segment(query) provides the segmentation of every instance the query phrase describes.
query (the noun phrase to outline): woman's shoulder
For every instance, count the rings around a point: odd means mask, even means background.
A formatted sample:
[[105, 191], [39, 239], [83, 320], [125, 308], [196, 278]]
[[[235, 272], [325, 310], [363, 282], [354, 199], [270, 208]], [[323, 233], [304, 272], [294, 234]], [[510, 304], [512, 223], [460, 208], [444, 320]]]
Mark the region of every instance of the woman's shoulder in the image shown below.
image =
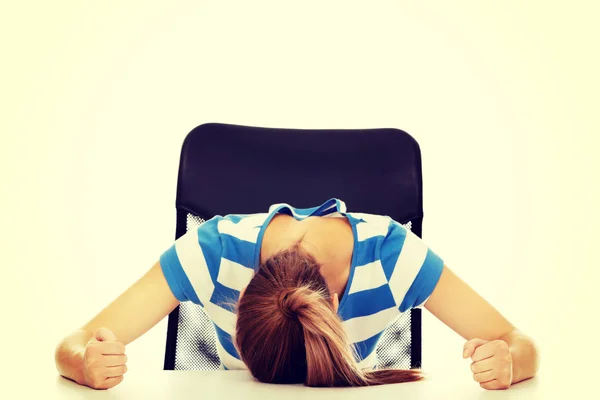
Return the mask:
[[199, 232], [206, 232], [211, 234], [214, 241], [226, 234], [229, 238], [257, 242], [259, 232], [266, 221], [268, 217], [268, 213], [255, 213], [253, 214], [238, 214], [216, 215], [201, 224], [197, 228]]

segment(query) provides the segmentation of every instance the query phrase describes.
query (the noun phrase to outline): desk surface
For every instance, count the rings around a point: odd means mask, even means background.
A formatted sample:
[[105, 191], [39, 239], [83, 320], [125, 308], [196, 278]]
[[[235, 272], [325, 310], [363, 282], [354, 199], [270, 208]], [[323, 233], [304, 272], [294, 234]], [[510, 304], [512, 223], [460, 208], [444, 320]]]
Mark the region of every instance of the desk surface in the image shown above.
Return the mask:
[[28, 394], [43, 393], [45, 399], [196, 399], [281, 399], [290, 400], [310, 398], [312, 400], [331, 400], [333, 396], [344, 395], [344, 400], [372, 398], [384, 399], [388, 398], [417, 400], [422, 399], [459, 399], [463, 400], [476, 399], [542, 399], [555, 398], [556, 391], [543, 376], [519, 383], [505, 391], [488, 391], [479, 387], [474, 381], [465, 378], [464, 374], [453, 376], [428, 376], [427, 379], [419, 382], [356, 388], [311, 388], [300, 385], [281, 385], [265, 384], [254, 381], [247, 371], [128, 371], [123, 382], [112, 389], [100, 391], [78, 385], [57, 375], [49, 377], [43, 386], [39, 384], [22, 386], [20, 391], [24, 398], [31, 398]]

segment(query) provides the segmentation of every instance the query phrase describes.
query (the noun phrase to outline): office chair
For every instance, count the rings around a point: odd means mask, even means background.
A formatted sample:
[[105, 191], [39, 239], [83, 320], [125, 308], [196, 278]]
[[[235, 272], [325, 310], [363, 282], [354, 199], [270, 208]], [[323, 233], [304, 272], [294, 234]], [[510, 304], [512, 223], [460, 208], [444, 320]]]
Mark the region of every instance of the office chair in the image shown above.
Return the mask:
[[[195, 128], [186, 136], [181, 150], [176, 197], [176, 238], [216, 215], [265, 213], [273, 203], [287, 203], [298, 208], [313, 207], [331, 198], [338, 198], [346, 203], [347, 211], [386, 215], [399, 222], [421, 238], [423, 217], [421, 153], [417, 141], [406, 132], [396, 129], [344, 129], [338, 130], [265, 128], [216, 123], [206, 123]], [[215, 328], [201, 306], [188, 302], [183, 302], [169, 314], [164, 370], [218, 370], [221, 364], [217, 351]], [[400, 315], [383, 333], [376, 348], [378, 361], [377, 368], [421, 368], [421, 309], [413, 309]]]

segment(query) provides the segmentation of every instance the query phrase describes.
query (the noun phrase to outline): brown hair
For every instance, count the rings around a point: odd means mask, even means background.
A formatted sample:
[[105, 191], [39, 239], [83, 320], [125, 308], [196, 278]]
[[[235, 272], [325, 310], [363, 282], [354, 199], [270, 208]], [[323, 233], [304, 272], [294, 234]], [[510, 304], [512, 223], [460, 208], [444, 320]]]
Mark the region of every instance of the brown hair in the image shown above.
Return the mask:
[[236, 306], [237, 320], [233, 342], [242, 360], [256, 379], [266, 383], [303, 383], [307, 386], [364, 386], [415, 381], [423, 378], [419, 370], [382, 369], [369, 371], [360, 369], [356, 361], [356, 349], [349, 344], [340, 319], [335, 312], [328, 287], [313, 256], [299, 248], [297, 242], [294, 247], [280, 252], [261, 264]]

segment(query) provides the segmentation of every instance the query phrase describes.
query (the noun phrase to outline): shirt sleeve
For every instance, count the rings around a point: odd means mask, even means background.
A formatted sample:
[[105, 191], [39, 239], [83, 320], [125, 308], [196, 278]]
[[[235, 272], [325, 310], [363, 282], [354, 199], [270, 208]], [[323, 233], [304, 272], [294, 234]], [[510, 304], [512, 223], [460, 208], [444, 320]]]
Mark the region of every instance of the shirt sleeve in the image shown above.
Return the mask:
[[442, 258], [431, 249], [422, 239], [398, 222], [391, 220], [388, 232], [382, 243], [381, 250], [381, 260], [396, 304], [401, 312], [422, 306], [430, 296], [438, 282], [442, 272], [444, 264]]
[[216, 216], [197, 227], [190, 230], [176, 240], [174, 244], [161, 254], [159, 259], [162, 271], [173, 294], [180, 302], [189, 301], [203, 306], [209, 301], [214, 291], [222, 249], [221, 238], [218, 229], [218, 224], [222, 217]]

